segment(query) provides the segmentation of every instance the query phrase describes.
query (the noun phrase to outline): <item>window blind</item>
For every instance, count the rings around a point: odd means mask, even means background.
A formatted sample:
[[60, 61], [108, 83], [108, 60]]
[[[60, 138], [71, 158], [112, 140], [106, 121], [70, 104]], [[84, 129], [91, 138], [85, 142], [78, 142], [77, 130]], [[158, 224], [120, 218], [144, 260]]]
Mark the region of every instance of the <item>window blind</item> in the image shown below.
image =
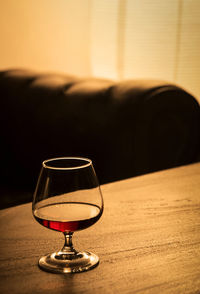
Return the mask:
[[91, 3], [91, 65], [92, 75], [119, 79], [144, 78], [161, 79], [177, 83], [184, 87], [200, 98], [200, 0], [170, 0], [166, 1], [154, 0], [100, 0], [102, 1], [94, 0]]

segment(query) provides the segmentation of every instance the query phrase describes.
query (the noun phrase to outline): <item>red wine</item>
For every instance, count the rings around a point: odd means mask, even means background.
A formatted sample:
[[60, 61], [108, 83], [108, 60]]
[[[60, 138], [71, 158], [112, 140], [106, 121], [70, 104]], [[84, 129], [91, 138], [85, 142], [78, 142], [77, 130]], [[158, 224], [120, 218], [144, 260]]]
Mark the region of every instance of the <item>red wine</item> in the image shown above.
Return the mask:
[[57, 203], [49, 205], [35, 209], [33, 213], [36, 220], [41, 224], [46, 227], [57, 231], [66, 232], [72, 232], [83, 229], [87, 228], [97, 222], [100, 217], [102, 213], [102, 209], [96, 205], [92, 204], [75, 202], [70, 203]]

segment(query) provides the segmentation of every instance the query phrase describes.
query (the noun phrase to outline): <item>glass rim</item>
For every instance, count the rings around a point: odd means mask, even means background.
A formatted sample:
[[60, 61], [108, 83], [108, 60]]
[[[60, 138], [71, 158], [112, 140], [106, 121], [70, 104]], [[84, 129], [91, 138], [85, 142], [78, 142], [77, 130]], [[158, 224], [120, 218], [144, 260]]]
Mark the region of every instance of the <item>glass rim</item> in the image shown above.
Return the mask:
[[[84, 168], [92, 165], [92, 160], [85, 157], [57, 157], [53, 158], [47, 159], [42, 162], [42, 165], [44, 168], [56, 170], [74, 170]], [[54, 161], [58, 161], [61, 160], [76, 160], [82, 161], [86, 162], [80, 165], [68, 167], [57, 167], [50, 165], [46, 164]]]

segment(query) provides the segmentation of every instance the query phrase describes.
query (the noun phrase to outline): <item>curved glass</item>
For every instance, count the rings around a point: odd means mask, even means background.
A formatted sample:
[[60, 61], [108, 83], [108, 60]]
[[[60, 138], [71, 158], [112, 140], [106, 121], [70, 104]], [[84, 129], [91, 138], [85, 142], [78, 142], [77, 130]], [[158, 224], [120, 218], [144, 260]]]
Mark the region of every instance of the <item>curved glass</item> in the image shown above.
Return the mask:
[[72, 242], [72, 237], [73, 233], [87, 228], [96, 223], [103, 213], [103, 198], [96, 174], [90, 159], [75, 157], [63, 157], [50, 159], [43, 162], [33, 199], [32, 208], [33, 216], [39, 223], [47, 228], [64, 233], [65, 241], [63, 248], [59, 251], [40, 258], [39, 265], [44, 270], [56, 273], [72, 273], [86, 271], [98, 265], [99, 261], [98, 256], [90, 252], [79, 252], [74, 249]]

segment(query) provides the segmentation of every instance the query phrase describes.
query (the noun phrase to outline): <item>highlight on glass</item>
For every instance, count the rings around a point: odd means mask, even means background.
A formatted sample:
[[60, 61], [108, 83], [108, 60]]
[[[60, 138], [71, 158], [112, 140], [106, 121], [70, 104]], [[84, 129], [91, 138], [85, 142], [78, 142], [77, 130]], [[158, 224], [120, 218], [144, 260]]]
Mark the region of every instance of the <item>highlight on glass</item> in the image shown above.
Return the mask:
[[33, 198], [32, 209], [33, 216], [40, 224], [49, 229], [64, 233], [64, 245], [61, 250], [44, 256], [39, 259], [39, 267], [44, 270], [56, 273], [75, 273], [89, 270], [97, 266], [99, 262], [99, 257], [95, 254], [87, 251], [79, 252], [73, 246], [72, 239], [73, 233], [87, 228], [95, 224], [100, 218], [103, 212], [103, 198], [99, 183], [91, 160], [86, 158], [76, 157], [62, 157], [45, 160], [42, 164], [41, 170]]

